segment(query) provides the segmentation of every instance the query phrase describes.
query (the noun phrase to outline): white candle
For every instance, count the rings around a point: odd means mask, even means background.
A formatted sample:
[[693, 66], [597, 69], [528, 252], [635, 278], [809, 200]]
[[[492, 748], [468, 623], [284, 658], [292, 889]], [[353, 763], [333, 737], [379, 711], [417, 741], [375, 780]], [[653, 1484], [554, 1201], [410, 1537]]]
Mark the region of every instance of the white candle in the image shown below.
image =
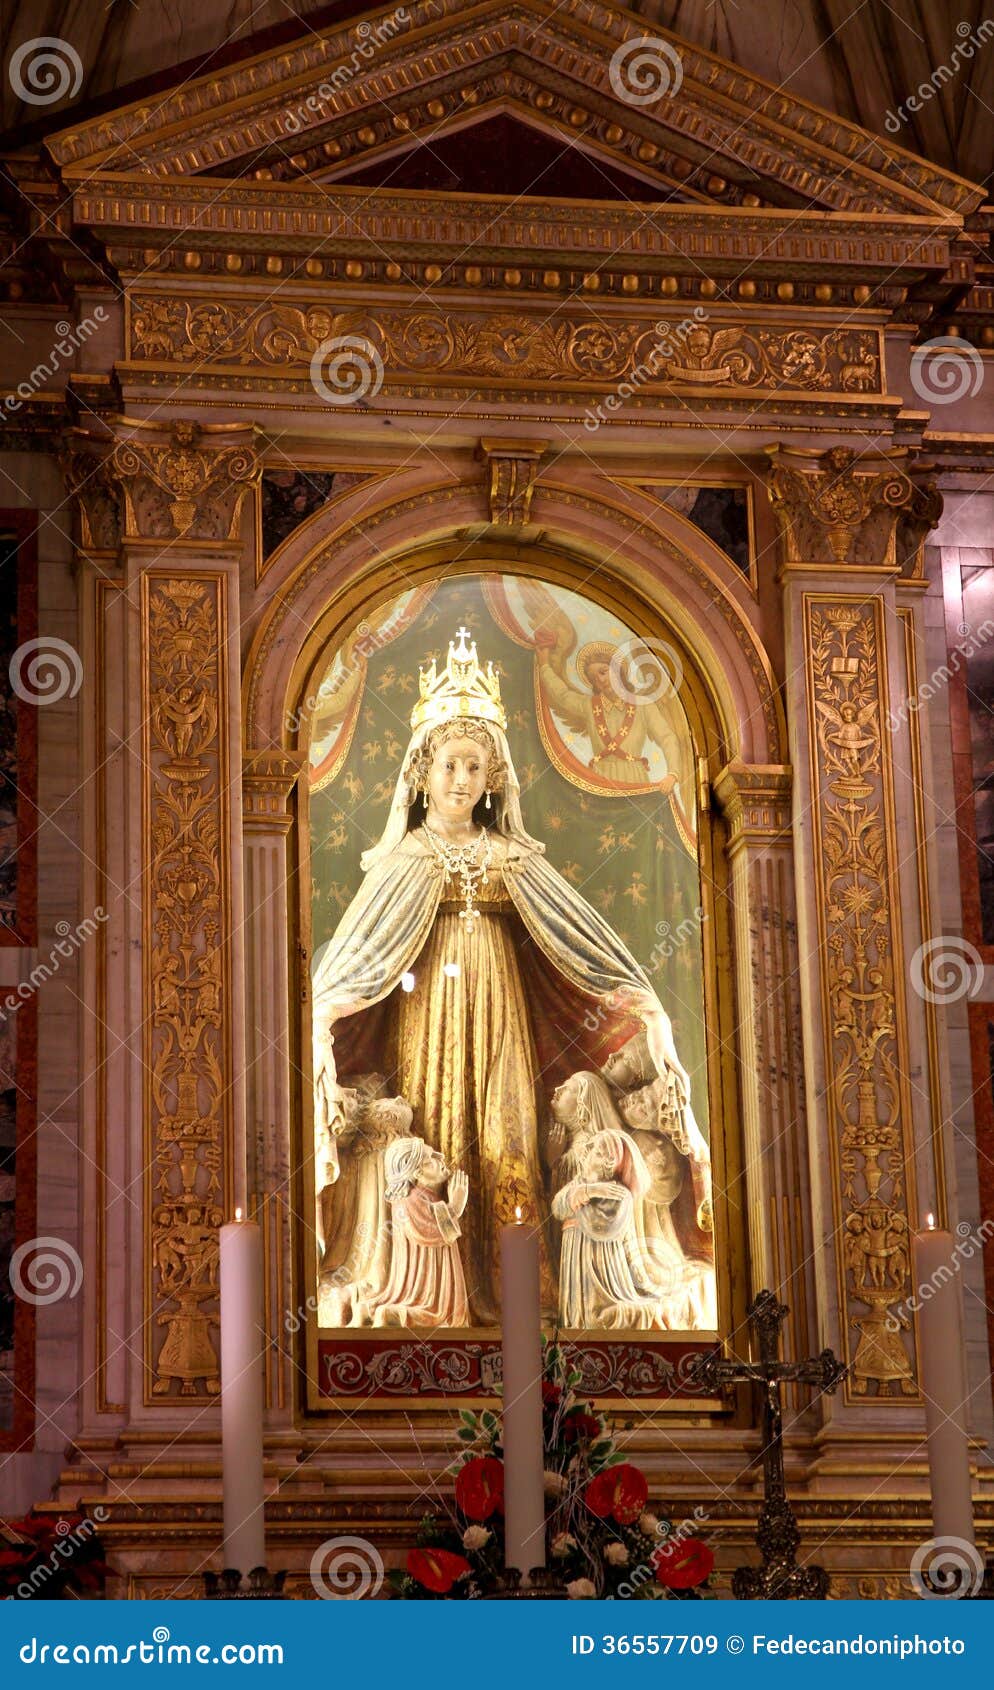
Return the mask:
[[955, 1537], [973, 1544], [974, 1534], [966, 1412], [967, 1391], [963, 1336], [955, 1268], [955, 1241], [949, 1232], [937, 1229], [930, 1214], [925, 1229], [914, 1235], [914, 1255], [919, 1315], [919, 1372], [924, 1397], [934, 1537]]
[[265, 1565], [263, 1455], [262, 1270], [261, 1232], [257, 1223], [242, 1219], [237, 1208], [235, 1222], [220, 1229], [221, 1404], [222, 1424], [224, 1567], [239, 1569], [243, 1577], [256, 1567]]
[[519, 1209], [517, 1223], [501, 1229], [502, 1337], [503, 1365], [503, 1441], [505, 1476], [505, 1564], [526, 1574], [531, 1568], [545, 1567], [544, 1454], [542, 1420], [542, 1362], [540, 1320], [539, 1233], [521, 1221]]

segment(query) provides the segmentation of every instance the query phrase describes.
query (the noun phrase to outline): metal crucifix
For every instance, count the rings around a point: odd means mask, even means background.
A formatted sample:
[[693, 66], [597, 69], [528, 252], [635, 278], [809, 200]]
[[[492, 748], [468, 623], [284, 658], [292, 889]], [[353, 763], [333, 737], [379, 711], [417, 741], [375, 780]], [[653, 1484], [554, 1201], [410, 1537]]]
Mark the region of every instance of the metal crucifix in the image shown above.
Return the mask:
[[746, 1311], [758, 1339], [758, 1360], [743, 1363], [712, 1353], [696, 1356], [690, 1368], [691, 1381], [710, 1389], [733, 1383], [750, 1382], [763, 1387], [762, 1450], [765, 1496], [755, 1535], [763, 1558], [761, 1567], [738, 1567], [733, 1574], [732, 1589], [736, 1599], [826, 1599], [830, 1577], [821, 1566], [798, 1567], [796, 1557], [801, 1537], [786, 1492], [783, 1452], [781, 1386], [790, 1382], [808, 1384], [823, 1392], [834, 1393], [848, 1368], [827, 1348], [817, 1357], [798, 1362], [779, 1360], [781, 1328], [789, 1311], [769, 1289], [760, 1291]]

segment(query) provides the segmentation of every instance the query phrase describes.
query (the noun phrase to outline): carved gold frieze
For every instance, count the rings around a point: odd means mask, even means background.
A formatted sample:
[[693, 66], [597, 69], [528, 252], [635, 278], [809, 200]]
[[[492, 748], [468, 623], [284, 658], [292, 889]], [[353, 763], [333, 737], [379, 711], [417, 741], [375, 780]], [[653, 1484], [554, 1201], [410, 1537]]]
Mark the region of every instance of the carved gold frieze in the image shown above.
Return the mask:
[[886, 728], [887, 696], [881, 601], [805, 593], [803, 602], [805, 654], [808, 678], [820, 951], [822, 956], [829, 1129], [836, 1175], [834, 1186], [844, 1344], [851, 1364], [851, 1390], [857, 1395], [916, 1397], [913, 1326], [902, 1306], [911, 1291], [911, 1216], [914, 1201], [907, 1035], [903, 1009], [901, 947], [896, 881], [892, 772]]
[[230, 1140], [231, 1083], [229, 958], [228, 784], [223, 726], [225, 715], [224, 653], [226, 638], [225, 578], [212, 574], [168, 575], [150, 571], [142, 576], [142, 622], [145, 654], [144, 743], [148, 855], [145, 867], [145, 989], [146, 1143], [151, 1229], [146, 1318], [147, 1358], [153, 1398], [175, 1395], [212, 1397], [219, 1391], [218, 1318], [218, 1233], [225, 1207], [225, 1149]]
[[308, 372], [313, 355], [326, 342], [349, 336], [370, 342], [383, 362], [387, 383], [420, 375], [433, 383], [441, 376], [500, 382], [561, 381], [593, 389], [628, 381], [657, 393], [673, 387], [822, 394], [827, 392], [880, 393], [882, 376], [877, 329], [772, 328], [748, 323], [716, 330], [699, 323], [681, 335], [677, 323], [558, 313], [552, 319], [518, 310], [490, 312], [442, 309], [330, 309], [325, 305], [195, 299], [139, 293], [131, 304], [129, 354], [133, 360], [206, 368], [261, 368], [275, 375]]

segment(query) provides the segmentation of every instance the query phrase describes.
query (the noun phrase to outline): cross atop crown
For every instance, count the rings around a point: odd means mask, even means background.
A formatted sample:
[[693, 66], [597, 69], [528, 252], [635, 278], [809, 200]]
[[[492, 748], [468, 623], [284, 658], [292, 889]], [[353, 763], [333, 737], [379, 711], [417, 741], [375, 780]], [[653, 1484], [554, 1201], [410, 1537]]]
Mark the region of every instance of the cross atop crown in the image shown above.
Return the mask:
[[495, 723], [502, 729], [506, 729], [506, 714], [501, 701], [499, 678], [491, 661], [484, 668], [478, 661], [476, 642], [471, 640], [466, 627], [459, 627], [455, 641], [449, 642], [446, 668], [439, 673], [435, 659], [427, 668], [420, 669], [420, 696], [411, 716], [412, 729], [427, 723], [432, 727], [464, 717]]

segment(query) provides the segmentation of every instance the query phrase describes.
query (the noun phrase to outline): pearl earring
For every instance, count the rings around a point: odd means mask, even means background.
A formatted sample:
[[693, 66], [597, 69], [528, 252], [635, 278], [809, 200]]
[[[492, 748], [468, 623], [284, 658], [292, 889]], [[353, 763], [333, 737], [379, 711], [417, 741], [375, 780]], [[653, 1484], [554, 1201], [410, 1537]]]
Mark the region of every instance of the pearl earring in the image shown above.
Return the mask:
[[486, 795], [486, 802], [485, 806], [487, 810], [491, 810], [491, 794], [489, 790], [487, 790]]

